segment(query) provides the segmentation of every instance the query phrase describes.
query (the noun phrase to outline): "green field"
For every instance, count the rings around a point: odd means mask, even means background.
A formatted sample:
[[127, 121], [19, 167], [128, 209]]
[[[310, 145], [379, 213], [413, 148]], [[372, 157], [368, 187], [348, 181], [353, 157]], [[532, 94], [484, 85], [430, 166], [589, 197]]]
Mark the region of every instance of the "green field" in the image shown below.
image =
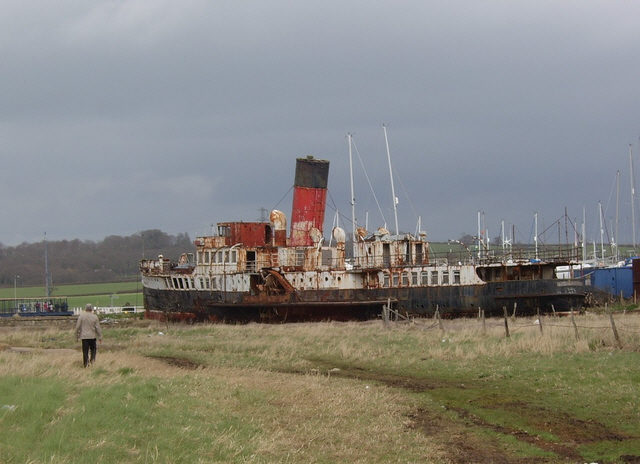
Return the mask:
[[[423, 463], [493, 462], [497, 463], [636, 462], [640, 459], [640, 314], [615, 314], [622, 347], [617, 347], [607, 315], [576, 316], [577, 336], [568, 318], [542, 317], [543, 333], [532, 319], [510, 320], [511, 336], [506, 338], [503, 319], [488, 319], [485, 327], [476, 319], [446, 320], [442, 331], [431, 320], [385, 327], [382, 322], [261, 325], [175, 325], [150, 321], [120, 320], [104, 327], [105, 336], [94, 368], [84, 370], [71, 327], [0, 327], [0, 463], [121, 463], [231, 462], [236, 463]], [[33, 347], [34, 351], [13, 350], [8, 347]]]
[[[82, 307], [88, 303], [101, 307], [110, 306], [116, 306], [131, 305], [142, 306], [142, 288], [140, 282], [133, 281], [125, 282], [90, 284], [58, 285], [53, 288], [51, 297], [67, 297], [69, 308]], [[43, 287], [16, 287], [15, 292], [15, 298], [36, 298], [43, 297], [45, 292]], [[2, 288], [0, 291], [0, 298], [10, 299], [14, 298], [14, 288]]]

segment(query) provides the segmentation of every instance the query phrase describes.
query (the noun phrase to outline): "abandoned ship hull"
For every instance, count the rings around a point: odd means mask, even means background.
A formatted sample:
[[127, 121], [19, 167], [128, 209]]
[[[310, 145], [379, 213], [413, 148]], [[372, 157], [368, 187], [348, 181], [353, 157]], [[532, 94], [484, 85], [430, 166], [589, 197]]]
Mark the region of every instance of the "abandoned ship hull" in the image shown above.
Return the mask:
[[303, 290], [284, 295], [254, 296], [244, 292], [230, 292], [144, 288], [144, 299], [147, 317], [151, 318], [175, 320], [227, 322], [289, 322], [333, 320], [338, 321], [375, 319], [381, 316], [383, 306], [389, 302], [392, 308], [410, 316], [423, 317], [432, 316], [437, 309], [443, 317], [459, 317], [476, 314], [482, 308], [487, 316], [503, 315], [503, 306], [511, 313], [515, 307], [519, 315], [533, 314], [537, 312], [564, 311], [581, 308], [584, 300], [584, 283], [580, 280], [549, 280], [492, 282], [479, 285], [335, 290]]

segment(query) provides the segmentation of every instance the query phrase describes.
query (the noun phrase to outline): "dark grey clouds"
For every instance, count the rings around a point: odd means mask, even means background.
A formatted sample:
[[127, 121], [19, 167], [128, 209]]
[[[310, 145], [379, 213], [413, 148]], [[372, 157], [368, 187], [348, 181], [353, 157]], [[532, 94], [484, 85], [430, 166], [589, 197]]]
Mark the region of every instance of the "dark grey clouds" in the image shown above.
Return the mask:
[[[611, 196], [616, 170], [622, 170], [621, 238], [630, 239], [628, 147], [640, 134], [640, 51], [639, 4], [628, 2], [276, 2], [134, 1], [91, 2], [5, 2], [0, 20], [0, 135], [3, 165], [0, 196], [5, 219], [0, 227], [0, 242], [7, 244], [40, 240], [45, 230], [50, 238], [98, 239], [111, 234], [125, 235], [153, 227], [172, 232], [204, 233], [216, 220], [257, 219], [260, 207], [273, 208], [292, 185], [294, 157], [310, 154], [331, 160], [330, 192], [341, 213], [349, 216], [346, 132], [351, 132], [364, 159], [389, 223], [393, 223], [381, 123], [387, 123], [398, 188], [401, 229], [414, 231], [417, 213], [433, 239], [448, 239], [475, 230], [476, 210], [485, 210], [491, 234], [496, 236], [500, 219], [516, 224], [522, 240], [528, 240], [534, 210], [549, 224], [569, 209], [570, 217], [580, 217], [587, 207], [589, 240], [597, 239], [597, 201], [602, 199], [608, 221], [615, 215], [615, 196]], [[371, 226], [381, 223], [362, 173], [356, 173], [358, 218], [368, 209]], [[277, 205], [290, 215], [290, 196]]]

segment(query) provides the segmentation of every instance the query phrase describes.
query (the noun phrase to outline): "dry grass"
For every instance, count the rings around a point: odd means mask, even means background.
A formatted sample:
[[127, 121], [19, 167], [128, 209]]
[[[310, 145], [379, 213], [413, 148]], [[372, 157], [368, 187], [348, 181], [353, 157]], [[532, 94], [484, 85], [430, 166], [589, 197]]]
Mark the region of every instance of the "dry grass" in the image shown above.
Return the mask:
[[[0, 327], [0, 377], [47, 378], [72, 386], [68, 404], [85, 388], [128, 388], [130, 382], [158, 382], [171, 393], [156, 403], [148, 419], [158, 421], [157, 428], [173, 429], [172, 419], [155, 413], [175, 408], [191, 413], [191, 418], [176, 420], [185, 436], [209, 436], [215, 430], [211, 443], [200, 443], [196, 462], [224, 461], [239, 462], [462, 462], [466, 458], [452, 457], [451, 446], [438, 432], [425, 433], [415, 424], [416, 410], [433, 411], [456, 400], [445, 395], [471, 394], [470, 389], [448, 392], [449, 384], [443, 386], [442, 394], [427, 396], [396, 388], [388, 376], [385, 381], [368, 380], [343, 370], [356, 368], [386, 376], [403, 374], [413, 381], [437, 380], [439, 374], [449, 383], [448, 377], [480, 365], [487, 367], [482, 382], [507, 381], [512, 364], [524, 373], [530, 360], [603, 353], [632, 353], [640, 351], [640, 317], [635, 314], [618, 314], [614, 317], [624, 346], [619, 351], [607, 315], [576, 315], [577, 339], [570, 318], [542, 317], [543, 334], [534, 319], [509, 320], [511, 337], [506, 338], [503, 319], [486, 320], [486, 331], [477, 319], [444, 320], [444, 332], [430, 320], [384, 326], [382, 322], [267, 325], [168, 325], [147, 321], [129, 326], [105, 326], [105, 341], [99, 348], [97, 367], [82, 369], [81, 354], [71, 328]], [[587, 404], [594, 395], [609, 395], [627, 417], [634, 417], [638, 401], [628, 396], [629, 380], [607, 379], [584, 368], [566, 376], [553, 364], [530, 377], [541, 384], [536, 392], [580, 398]], [[125, 462], [171, 462], [157, 442], [127, 443]], [[111, 440], [92, 435], [85, 440], [100, 450], [116, 446]], [[55, 420], [62, 423], [72, 407], [61, 407]], [[31, 352], [15, 352], [8, 347], [33, 347]], [[116, 454], [103, 462], [122, 462], [122, 455]], [[64, 457], [48, 458], [49, 462], [67, 462]], [[517, 391], [525, 383], [515, 383], [509, 387]], [[122, 402], [135, 401], [135, 397], [124, 395]], [[576, 405], [579, 414], [587, 414], [581, 404]], [[45, 462], [44, 456], [34, 457], [32, 462]], [[222, 460], [216, 449], [227, 450]]]

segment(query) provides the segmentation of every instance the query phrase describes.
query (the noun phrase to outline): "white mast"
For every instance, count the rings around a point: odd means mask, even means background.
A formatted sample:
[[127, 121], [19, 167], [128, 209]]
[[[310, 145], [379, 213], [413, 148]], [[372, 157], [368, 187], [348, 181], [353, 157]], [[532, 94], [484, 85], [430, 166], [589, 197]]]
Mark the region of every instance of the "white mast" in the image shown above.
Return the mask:
[[582, 256], [583, 262], [586, 261], [587, 257], [587, 252], [586, 231], [586, 208], [587, 207], [583, 206], [583, 212], [582, 233], [582, 243], [581, 241], [582, 249]]
[[630, 171], [631, 193], [631, 209], [632, 231], [633, 247], [635, 250], [636, 244], [635, 216], [635, 208], [634, 204], [635, 192], [635, 184], [633, 163], [632, 152], [632, 146], [633, 145], [629, 144], [629, 149]]
[[477, 213], [477, 225], [478, 253], [478, 258], [482, 258], [482, 251], [481, 253], [482, 247], [481, 224], [481, 213], [479, 210]]
[[386, 148], [388, 161], [390, 178], [391, 184], [392, 195], [394, 214], [396, 235], [399, 235], [398, 219], [397, 214], [397, 205], [398, 201], [395, 193], [391, 162], [389, 146], [386, 127], [383, 123], [383, 128], [385, 139]]
[[601, 257], [604, 261], [604, 234], [603, 223], [602, 206], [600, 201], [598, 202], [599, 208], [599, 212], [600, 228], [601, 248]]
[[501, 233], [502, 247], [503, 257], [505, 253], [505, 248], [506, 244], [505, 239], [504, 220], [502, 220], [501, 223]]
[[353, 257], [355, 261], [356, 245], [356, 227], [355, 206], [354, 183], [353, 177], [352, 154], [352, 134], [347, 134], [348, 139], [349, 157], [350, 179], [351, 195], [350, 204], [351, 202], [352, 224], [352, 235]]
[[620, 182], [620, 172], [618, 169], [616, 176], [616, 211], [615, 230], [615, 234], [613, 242], [613, 246], [615, 247], [615, 258], [617, 262], [619, 254], [618, 252], [619, 236], [619, 204]]
[[535, 225], [534, 234], [535, 254], [535, 258], [538, 259], [538, 212], [535, 212], [534, 217], [534, 221]]

